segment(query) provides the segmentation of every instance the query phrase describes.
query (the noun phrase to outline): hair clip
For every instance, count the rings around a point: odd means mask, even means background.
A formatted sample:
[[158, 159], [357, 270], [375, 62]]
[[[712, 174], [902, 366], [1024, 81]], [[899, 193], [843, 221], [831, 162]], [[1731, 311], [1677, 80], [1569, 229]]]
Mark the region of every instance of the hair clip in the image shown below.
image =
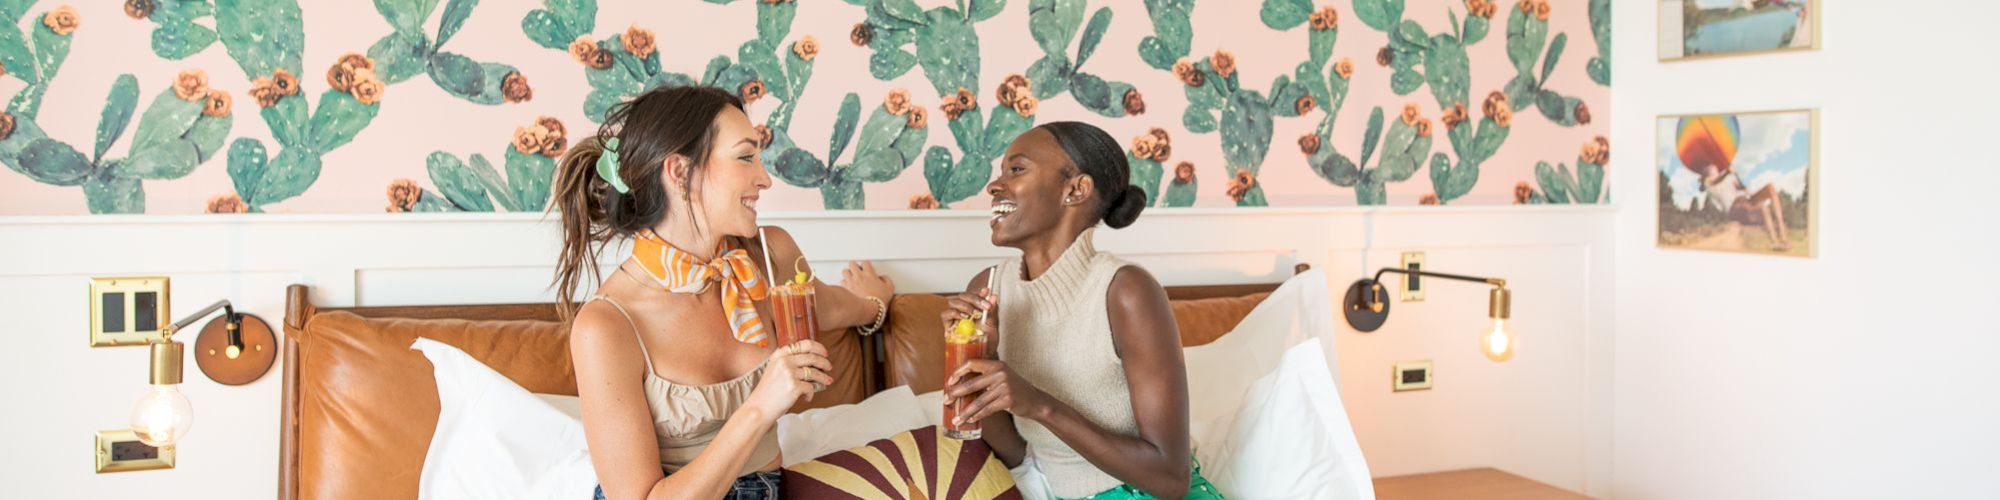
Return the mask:
[[620, 139], [614, 136], [608, 139], [604, 144], [603, 150], [596, 162], [596, 170], [599, 177], [607, 182], [620, 194], [628, 193], [630, 189], [622, 180], [618, 173], [619, 158], [618, 151]]

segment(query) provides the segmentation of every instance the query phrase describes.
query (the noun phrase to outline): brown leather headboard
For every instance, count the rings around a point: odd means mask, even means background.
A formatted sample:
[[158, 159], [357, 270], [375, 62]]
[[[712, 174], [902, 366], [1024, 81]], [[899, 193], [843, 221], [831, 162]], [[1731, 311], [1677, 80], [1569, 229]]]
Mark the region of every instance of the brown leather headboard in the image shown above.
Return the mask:
[[[560, 325], [555, 304], [458, 305], [391, 307], [321, 308], [310, 303], [308, 287], [294, 284], [287, 289], [281, 419], [279, 499], [415, 498], [422, 463], [436, 425], [439, 407], [433, 369], [427, 358], [410, 347], [418, 336], [453, 345], [534, 393], [573, 395], [577, 393], [568, 347], [568, 332]], [[821, 333], [836, 372], [860, 375], [838, 378], [832, 387], [793, 411], [858, 402], [877, 391], [873, 341], [845, 331]]]

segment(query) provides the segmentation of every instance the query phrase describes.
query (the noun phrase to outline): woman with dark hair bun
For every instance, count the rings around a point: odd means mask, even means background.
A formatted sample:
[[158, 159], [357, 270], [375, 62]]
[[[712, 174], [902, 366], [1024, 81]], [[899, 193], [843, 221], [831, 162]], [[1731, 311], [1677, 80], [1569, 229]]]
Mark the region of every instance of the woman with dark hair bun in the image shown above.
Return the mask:
[[1021, 255], [975, 277], [942, 315], [945, 325], [980, 315], [999, 359], [970, 361], [946, 377], [946, 401], [968, 401], [958, 412], [959, 422], [979, 422], [983, 438], [1008, 467], [1028, 466], [1045, 478], [1049, 493], [1058, 498], [1220, 498], [1193, 461], [1189, 433], [1189, 396], [1180, 339], [1164, 289], [1145, 269], [1095, 249], [1091, 238], [1099, 223], [1117, 229], [1132, 225], [1145, 207], [1146, 192], [1129, 182], [1130, 168], [1120, 143], [1099, 128], [1078, 122], [1054, 122], [1021, 134], [1009, 147], [986, 191], [992, 198], [991, 243], [1021, 250]]

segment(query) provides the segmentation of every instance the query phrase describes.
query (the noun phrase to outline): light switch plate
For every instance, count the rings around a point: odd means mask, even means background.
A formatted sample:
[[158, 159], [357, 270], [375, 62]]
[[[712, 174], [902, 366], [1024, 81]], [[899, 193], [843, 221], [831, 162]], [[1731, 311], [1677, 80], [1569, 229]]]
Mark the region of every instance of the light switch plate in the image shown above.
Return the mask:
[[1432, 362], [1427, 360], [1398, 362], [1394, 364], [1392, 374], [1392, 388], [1394, 392], [1399, 392], [1431, 389], [1433, 383], [1432, 374]]
[[91, 347], [145, 345], [159, 338], [162, 330], [170, 323], [169, 293], [170, 285], [168, 277], [113, 277], [109, 278], [92, 278], [89, 297], [90, 307], [90, 343]]
[[[1425, 281], [1421, 277], [1409, 275], [1401, 275], [1399, 282], [1399, 297], [1401, 302], [1420, 302], [1424, 300], [1425, 296], [1423, 285]], [[1425, 256], [1424, 252], [1402, 252], [1400, 267], [1405, 269], [1422, 271]]]
[[174, 468], [176, 455], [174, 446], [153, 447], [140, 441], [136, 434], [128, 429], [99, 431], [95, 435], [95, 472], [100, 473], [123, 472]]

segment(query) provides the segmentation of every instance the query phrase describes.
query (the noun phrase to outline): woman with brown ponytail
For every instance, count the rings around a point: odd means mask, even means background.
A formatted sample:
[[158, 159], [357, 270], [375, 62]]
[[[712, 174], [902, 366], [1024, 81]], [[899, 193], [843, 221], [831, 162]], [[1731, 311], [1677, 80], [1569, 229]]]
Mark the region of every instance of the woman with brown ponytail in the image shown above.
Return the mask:
[[[761, 162], [758, 135], [735, 96], [707, 87], [662, 87], [612, 107], [596, 135], [576, 143], [558, 165], [554, 209], [561, 212], [563, 246], [555, 281], [559, 302], [571, 326], [570, 349], [576, 372], [586, 438], [600, 484], [597, 499], [777, 498], [779, 460], [774, 431], [777, 417], [833, 380], [824, 346], [811, 340], [776, 346], [766, 296], [774, 277], [764, 275], [763, 262], [802, 262], [800, 250], [785, 231], [757, 226], [756, 200], [772, 183]], [[842, 287], [816, 284], [821, 329], [876, 324], [894, 286], [865, 262], [848, 265]], [[632, 240], [632, 254], [604, 277], [596, 266], [603, 249], [619, 240]], [[579, 307], [572, 300], [587, 274], [600, 283], [593, 296]]]

